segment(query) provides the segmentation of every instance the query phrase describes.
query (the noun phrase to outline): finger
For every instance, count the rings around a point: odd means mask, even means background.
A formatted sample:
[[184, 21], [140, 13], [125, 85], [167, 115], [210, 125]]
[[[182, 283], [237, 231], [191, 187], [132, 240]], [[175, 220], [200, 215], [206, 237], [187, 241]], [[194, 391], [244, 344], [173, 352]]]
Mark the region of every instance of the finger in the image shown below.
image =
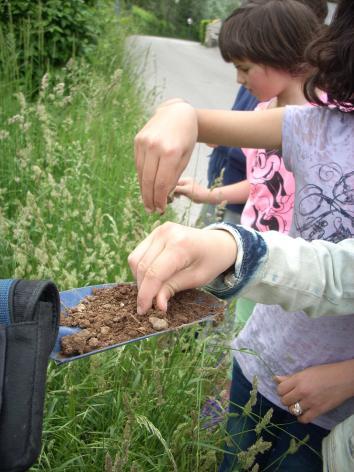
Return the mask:
[[155, 236], [155, 234], [159, 228], [158, 226], [152, 233], [145, 238], [145, 239], [139, 243], [137, 247], [129, 254], [128, 259], [128, 263], [135, 279], [137, 279], [137, 275], [138, 265], [140, 261], [148, 250]]
[[177, 185], [175, 188], [174, 193], [177, 194], [182, 195], [186, 195], [191, 190], [185, 185]]
[[180, 186], [185, 185], [191, 182], [192, 179], [189, 177], [182, 177], [178, 179], [177, 186]]
[[[290, 405], [288, 408], [289, 413], [295, 417], [298, 421], [303, 422], [308, 422], [309, 417], [314, 417], [318, 415], [313, 415], [313, 409], [311, 412], [311, 409], [306, 403], [303, 399]], [[297, 402], [300, 407], [301, 411], [300, 415], [296, 414], [294, 410], [297, 406], [296, 404]]]
[[314, 419], [322, 413], [318, 412], [317, 412], [313, 409], [308, 409], [307, 411], [303, 411], [305, 412], [297, 418], [298, 421], [303, 424], [307, 424], [313, 422]]
[[136, 166], [139, 183], [140, 188], [142, 191], [142, 175], [144, 164], [144, 153], [143, 148], [140, 141], [140, 137], [139, 134], [135, 137], [134, 144], [135, 165]]
[[136, 277], [138, 289], [140, 289], [141, 283], [144, 278], [146, 273], [154, 262], [163, 251], [165, 247], [166, 241], [163, 237], [154, 237], [150, 242], [149, 246], [141, 257], [138, 264], [137, 269], [137, 275]]
[[169, 283], [170, 278], [187, 266], [189, 261], [187, 260], [186, 256], [182, 255], [175, 247], [171, 248], [165, 247], [164, 249], [146, 271], [140, 285], [137, 301], [138, 311], [139, 314], [144, 314], [147, 310], [151, 308], [153, 300], [157, 295], [164, 284]]
[[192, 271], [187, 268], [178, 272], [168, 280], [168, 282], [162, 285], [156, 297], [156, 306], [161, 310], [166, 312], [168, 307], [168, 303], [169, 299], [173, 297], [177, 293], [181, 291], [201, 286], [202, 284], [197, 272]]
[[180, 177], [188, 161], [184, 165], [182, 156], [179, 154], [178, 150], [174, 150], [168, 151], [167, 149], [163, 154], [159, 161], [154, 186], [154, 206], [159, 212], [163, 212], [166, 207], [168, 194], [175, 188]]
[[293, 378], [295, 377], [290, 376], [288, 377], [281, 377], [279, 378], [284, 378], [284, 380], [282, 380], [278, 383], [277, 390], [278, 395], [283, 396], [291, 391], [295, 388], [296, 384], [296, 379]]
[[[292, 405], [301, 400], [301, 398], [299, 398], [299, 394], [296, 388], [286, 394], [280, 397], [281, 401], [284, 406], [288, 407]], [[301, 403], [301, 405], [303, 409], [303, 405]]]
[[[158, 171], [159, 161], [159, 155], [157, 149], [152, 145], [148, 153], [148, 159], [145, 155], [143, 170], [142, 172], [141, 185], [141, 192], [144, 204], [146, 211], [150, 213], [155, 210], [154, 199], [154, 187], [155, 183], [156, 175]], [[166, 196], [166, 202], [167, 200], [167, 194]]]

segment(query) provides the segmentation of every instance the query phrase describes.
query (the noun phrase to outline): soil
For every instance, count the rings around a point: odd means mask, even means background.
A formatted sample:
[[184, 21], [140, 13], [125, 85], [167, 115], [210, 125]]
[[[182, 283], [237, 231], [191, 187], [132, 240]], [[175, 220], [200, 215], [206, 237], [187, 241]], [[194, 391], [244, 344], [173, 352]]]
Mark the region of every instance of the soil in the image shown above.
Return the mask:
[[160, 331], [175, 329], [189, 323], [211, 316], [216, 323], [223, 319], [224, 306], [222, 302], [212, 295], [197, 289], [183, 291], [177, 294], [169, 301], [167, 313], [154, 308], [150, 309], [145, 315], [139, 316], [137, 312], [137, 286], [133, 284], [120, 284], [113, 287], [94, 289], [92, 294], [84, 298], [79, 305], [61, 314], [61, 325], [81, 328], [81, 331], [72, 335], [61, 337], [62, 355], [71, 356], [81, 354], [148, 335]]

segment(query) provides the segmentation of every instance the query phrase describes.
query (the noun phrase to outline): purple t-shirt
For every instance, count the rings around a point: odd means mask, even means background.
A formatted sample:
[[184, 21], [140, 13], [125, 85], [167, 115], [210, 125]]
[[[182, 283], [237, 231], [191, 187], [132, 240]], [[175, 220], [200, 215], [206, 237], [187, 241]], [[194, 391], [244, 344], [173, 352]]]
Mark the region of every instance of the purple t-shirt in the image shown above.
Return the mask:
[[[322, 239], [334, 242], [354, 237], [354, 114], [326, 108], [290, 106], [285, 111], [283, 126], [283, 158], [285, 165], [294, 175], [296, 184], [293, 220], [290, 236], [302, 236], [306, 240]], [[253, 314], [244, 328], [232, 344], [233, 349], [246, 348], [255, 352], [258, 356], [244, 353], [234, 350], [234, 354], [245, 376], [251, 381], [256, 374], [258, 378], [259, 392], [281, 408], [286, 408], [280, 403], [272, 375], [288, 375], [312, 366], [337, 362], [354, 358], [354, 315], [338, 316], [329, 316], [312, 319], [302, 312], [290, 313], [284, 311], [279, 305], [267, 305], [257, 304]], [[329, 430], [354, 412], [354, 397], [335, 409], [315, 419], [314, 423]]]

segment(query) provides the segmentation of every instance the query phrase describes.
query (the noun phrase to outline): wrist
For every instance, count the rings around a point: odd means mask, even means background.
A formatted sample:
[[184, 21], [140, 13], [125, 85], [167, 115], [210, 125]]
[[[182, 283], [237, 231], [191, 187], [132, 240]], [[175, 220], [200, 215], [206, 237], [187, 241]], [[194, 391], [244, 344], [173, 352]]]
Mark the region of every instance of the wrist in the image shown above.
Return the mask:
[[347, 377], [349, 384], [349, 392], [352, 398], [353, 396], [354, 398], [354, 359], [352, 359], [347, 361], [346, 360]]
[[[231, 270], [234, 274], [234, 267], [238, 252], [238, 247], [237, 242], [234, 236], [231, 232], [224, 228], [216, 228], [214, 229], [210, 229], [214, 234], [213, 238], [214, 242], [214, 245], [217, 249], [217, 255], [219, 262], [224, 261], [222, 262], [223, 268], [223, 274]], [[205, 230], [209, 230], [206, 227]]]
[[224, 201], [223, 196], [223, 194], [220, 188], [216, 187], [217, 188], [209, 189], [208, 192], [207, 199], [207, 203], [214, 205], [218, 205], [220, 204]]
[[189, 104], [188, 102], [181, 98], [171, 98], [173, 99], [169, 99], [163, 102], [156, 107], [155, 111], [157, 111], [162, 108], [177, 104]]

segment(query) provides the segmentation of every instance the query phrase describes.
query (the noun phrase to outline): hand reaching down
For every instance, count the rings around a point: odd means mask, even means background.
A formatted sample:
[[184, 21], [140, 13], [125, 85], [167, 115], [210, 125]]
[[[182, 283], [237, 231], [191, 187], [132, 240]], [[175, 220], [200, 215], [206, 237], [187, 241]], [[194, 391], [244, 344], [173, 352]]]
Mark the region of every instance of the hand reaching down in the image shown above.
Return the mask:
[[177, 292], [188, 289], [202, 286], [213, 280], [221, 273], [228, 269], [236, 261], [237, 249], [235, 239], [228, 231], [212, 229], [199, 229], [188, 227], [173, 223], [166, 223], [156, 228], [145, 240], [143, 240], [129, 256], [128, 261], [133, 274], [137, 281], [138, 289], [138, 297], [137, 302], [139, 314], [146, 313], [156, 298], [156, 306], [163, 311], [167, 310], [168, 300]]
[[160, 105], [155, 114], [135, 137], [135, 159], [142, 196], [146, 210], [150, 212], [155, 211], [164, 212], [167, 202], [167, 197], [176, 185], [179, 177], [188, 163], [197, 139], [198, 131], [196, 112], [191, 106], [181, 100], [176, 100]]

